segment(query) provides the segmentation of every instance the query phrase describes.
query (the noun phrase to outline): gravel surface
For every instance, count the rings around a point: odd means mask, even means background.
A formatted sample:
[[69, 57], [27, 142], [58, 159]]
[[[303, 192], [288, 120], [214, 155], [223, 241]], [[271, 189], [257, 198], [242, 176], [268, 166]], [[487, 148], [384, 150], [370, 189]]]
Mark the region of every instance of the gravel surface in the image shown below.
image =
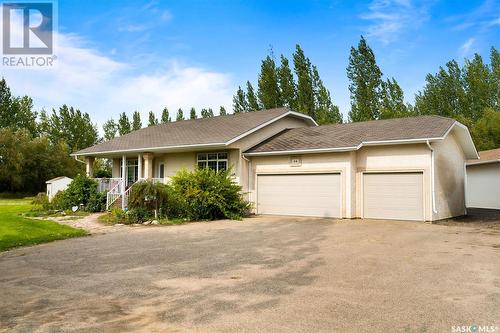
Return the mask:
[[284, 217], [255, 217], [241, 222], [223, 221], [164, 227], [126, 227], [125, 232], [114, 232], [17, 249], [0, 254], [0, 331], [11, 332], [353, 332], [451, 332], [454, 325], [500, 325], [500, 232], [489, 228], [469, 228], [412, 222], [355, 220], [351, 221]]

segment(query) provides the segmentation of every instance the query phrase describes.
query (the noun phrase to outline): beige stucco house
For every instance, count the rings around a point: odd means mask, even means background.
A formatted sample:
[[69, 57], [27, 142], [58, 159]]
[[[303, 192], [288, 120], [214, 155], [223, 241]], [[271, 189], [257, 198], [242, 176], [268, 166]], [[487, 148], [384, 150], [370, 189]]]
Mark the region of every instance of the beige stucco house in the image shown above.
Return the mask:
[[466, 195], [467, 201], [467, 207], [494, 209], [500, 209], [500, 148], [479, 152], [480, 160], [472, 160], [467, 162], [467, 191]]
[[284, 108], [175, 122], [142, 129], [98, 145], [76, 152], [73, 156], [86, 158], [87, 174], [92, 175], [92, 163], [98, 157], [113, 159], [113, 178], [110, 183], [109, 202], [122, 199], [122, 205], [126, 207], [126, 191], [136, 181], [144, 178], [167, 182], [178, 170], [208, 167], [219, 170], [231, 167], [235, 182], [239, 183], [258, 214], [268, 214], [355, 218], [375, 218], [430, 221], [465, 214], [465, 160], [478, 157], [467, 127], [451, 119], [432, 116], [318, 126], [311, 117]]

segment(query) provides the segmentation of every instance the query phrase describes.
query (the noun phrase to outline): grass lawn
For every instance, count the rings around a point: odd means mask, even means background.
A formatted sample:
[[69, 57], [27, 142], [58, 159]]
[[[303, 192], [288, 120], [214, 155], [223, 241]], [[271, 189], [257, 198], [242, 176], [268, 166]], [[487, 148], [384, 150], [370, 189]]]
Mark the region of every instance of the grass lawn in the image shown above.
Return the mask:
[[4, 251], [19, 246], [32, 245], [67, 238], [87, 235], [86, 231], [59, 224], [51, 221], [37, 220], [26, 218], [19, 215], [28, 211], [32, 208], [31, 199], [0, 199], [0, 251]]

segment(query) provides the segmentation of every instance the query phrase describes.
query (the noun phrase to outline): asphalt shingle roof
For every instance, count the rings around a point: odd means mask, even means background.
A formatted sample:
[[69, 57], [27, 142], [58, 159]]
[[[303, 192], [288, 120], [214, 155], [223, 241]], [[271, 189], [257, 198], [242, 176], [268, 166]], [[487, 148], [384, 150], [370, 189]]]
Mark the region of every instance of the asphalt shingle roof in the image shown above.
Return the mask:
[[191, 120], [178, 121], [144, 128], [130, 133], [76, 152], [74, 155], [141, 149], [202, 144], [211, 144], [224, 143], [271, 120], [284, 114], [290, 111], [288, 108], [278, 108], [260, 111], [244, 113]]
[[340, 124], [327, 125], [316, 127], [308, 127], [285, 130], [255, 146], [246, 151], [246, 153], [255, 153], [289, 151], [317, 149], [330, 149], [356, 147], [364, 142], [421, 139], [443, 137], [455, 122], [455, 120], [437, 116], [420, 116], [414, 117]]
[[479, 159], [472, 160], [468, 160], [467, 163], [470, 164], [481, 164], [487, 162], [492, 162], [496, 161], [500, 162], [500, 148], [489, 150], [479, 152]]

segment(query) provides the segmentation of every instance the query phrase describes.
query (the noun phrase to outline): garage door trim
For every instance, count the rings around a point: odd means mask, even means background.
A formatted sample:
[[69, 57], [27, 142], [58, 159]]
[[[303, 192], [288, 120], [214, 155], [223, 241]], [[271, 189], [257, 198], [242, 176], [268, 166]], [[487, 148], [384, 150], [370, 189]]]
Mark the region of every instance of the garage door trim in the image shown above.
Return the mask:
[[393, 170], [389, 169], [384, 169], [382, 170], [367, 170], [361, 171], [360, 194], [360, 207], [361, 215], [360, 213], [362, 219], [366, 218], [365, 216], [364, 193], [365, 189], [364, 187], [365, 183], [364, 178], [365, 174], [380, 174], [403, 173], [417, 173], [421, 174], [422, 178], [422, 218], [421, 222], [426, 220], [426, 211], [427, 207], [425, 197], [426, 199], [425, 188], [426, 190], [425, 181], [425, 169], [397, 169]]
[[339, 194], [340, 201], [339, 199], [339, 218], [342, 218], [343, 214], [343, 189], [344, 185], [343, 172], [342, 170], [332, 170], [324, 171], [320, 170], [304, 171], [286, 171], [277, 171], [257, 172], [255, 180], [255, 208], [256, 214], [259, 214], [259, 206], [258, 204], [259, 200], [258, 195], [259, 197], [259, 176], [286, 175], [312, 175], [317, 174], [315, 175], [330, 174], [339, 175], [340, 179]]

